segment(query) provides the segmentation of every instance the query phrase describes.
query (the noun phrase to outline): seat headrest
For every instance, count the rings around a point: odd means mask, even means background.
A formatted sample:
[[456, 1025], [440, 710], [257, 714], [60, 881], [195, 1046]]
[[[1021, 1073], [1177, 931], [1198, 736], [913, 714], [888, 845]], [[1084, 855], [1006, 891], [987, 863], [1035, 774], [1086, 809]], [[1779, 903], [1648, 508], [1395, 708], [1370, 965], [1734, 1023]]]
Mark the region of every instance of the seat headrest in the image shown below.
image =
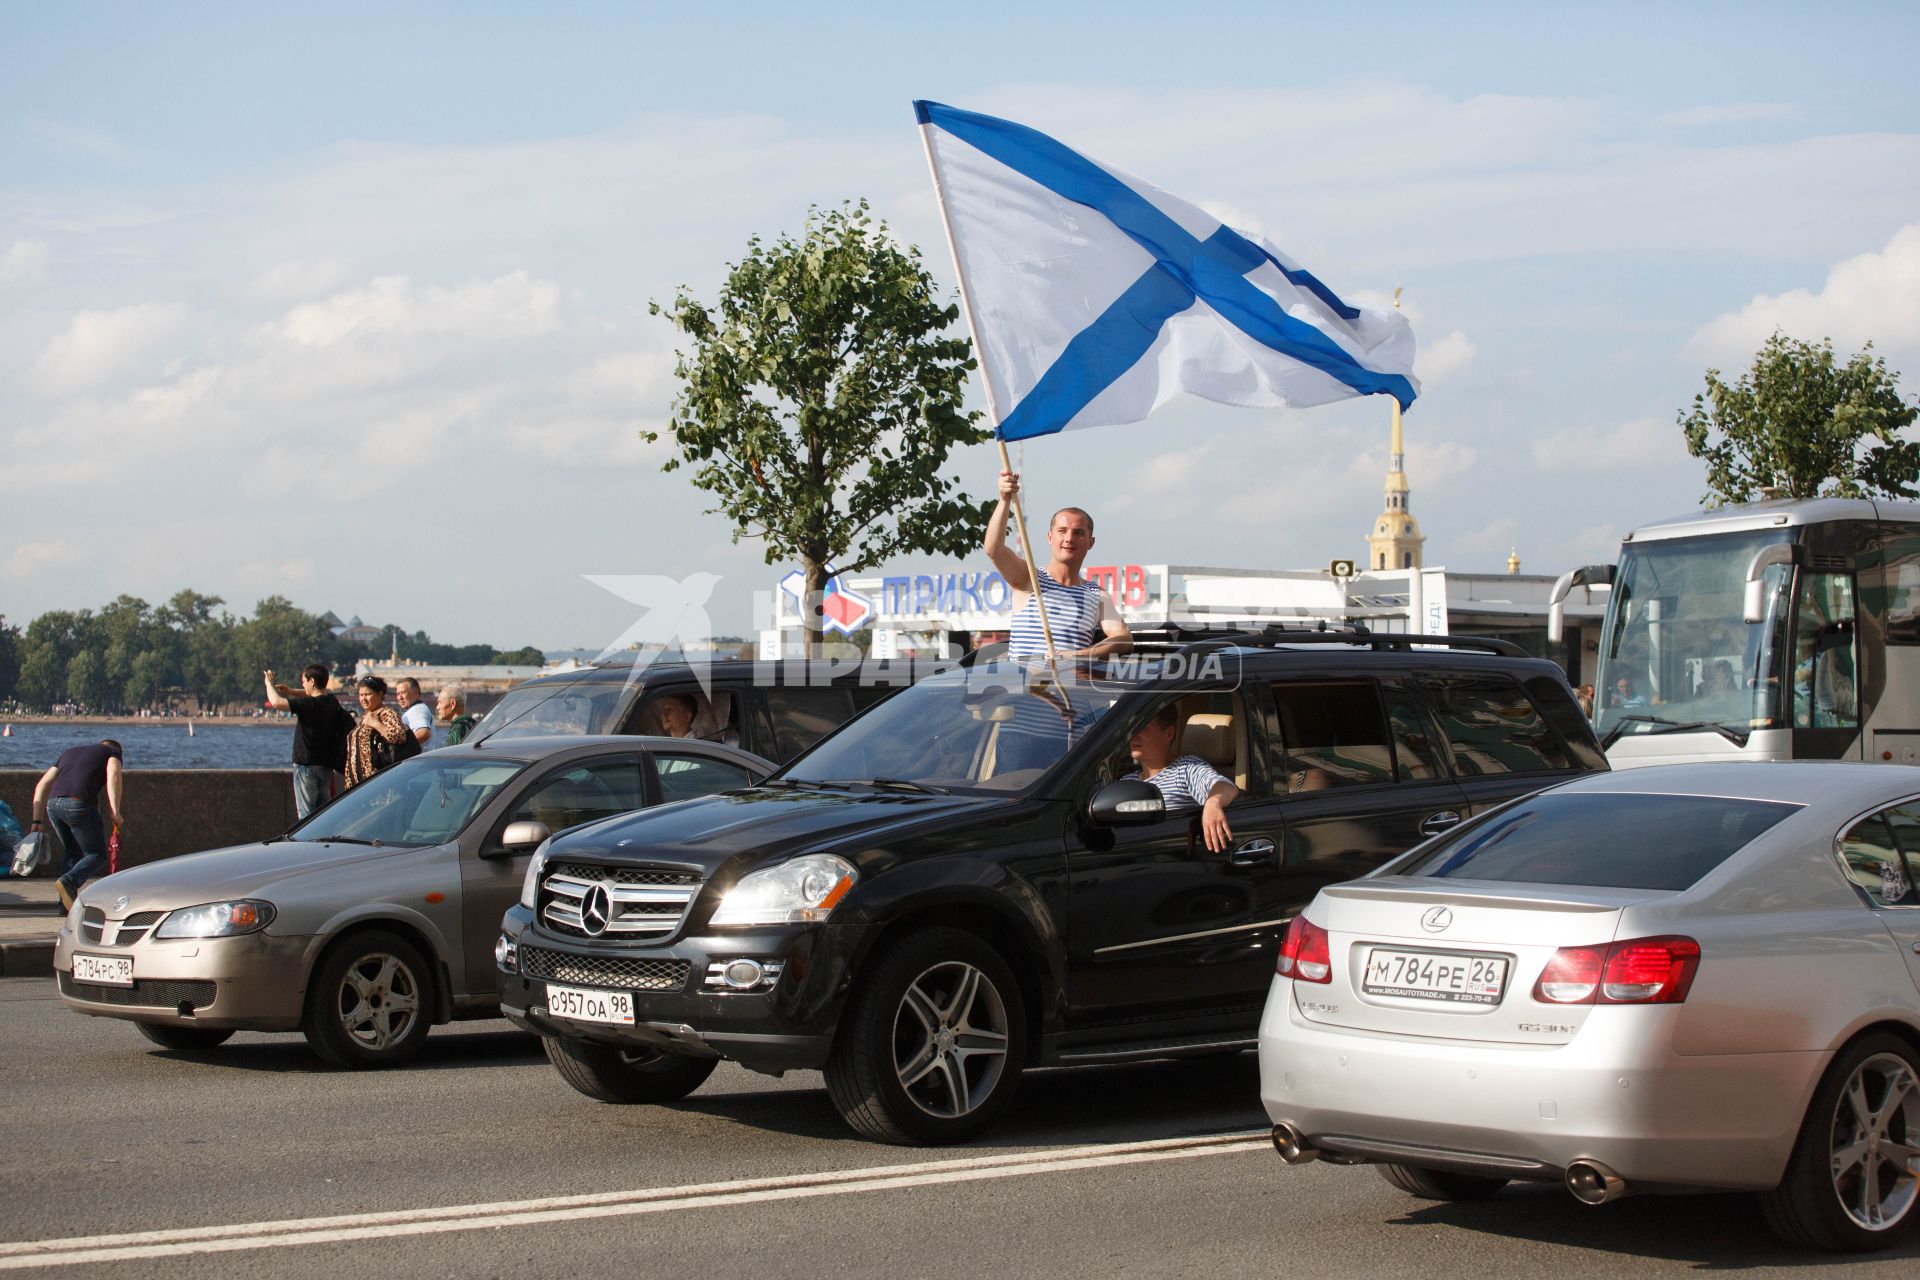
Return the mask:
[[1186, 718], [1180, 746], [1184, 753], [1198, 755], [1217, 769], [1231, 776], [1237, 764], [1237, 736], [1233, 715], [1221, 713], [1201, 713]]

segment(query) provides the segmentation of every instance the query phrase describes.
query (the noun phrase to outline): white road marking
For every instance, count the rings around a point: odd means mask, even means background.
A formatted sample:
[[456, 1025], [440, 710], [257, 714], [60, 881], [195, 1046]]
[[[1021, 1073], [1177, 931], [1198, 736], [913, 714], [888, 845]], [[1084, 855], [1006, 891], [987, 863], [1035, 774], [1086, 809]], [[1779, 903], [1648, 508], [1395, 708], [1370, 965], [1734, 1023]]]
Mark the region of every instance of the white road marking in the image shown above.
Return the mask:
[[803, 1175], [527, 1200], [58, 1239], [0, 1243], [0, 1270], [194, 1255], [541, 1224], [860, 1193], [1240, 1153], [1266, 1144], [1266, 1130], [1207, 1137], [1090, 1145], [1019, 1154], [966, 1158]]

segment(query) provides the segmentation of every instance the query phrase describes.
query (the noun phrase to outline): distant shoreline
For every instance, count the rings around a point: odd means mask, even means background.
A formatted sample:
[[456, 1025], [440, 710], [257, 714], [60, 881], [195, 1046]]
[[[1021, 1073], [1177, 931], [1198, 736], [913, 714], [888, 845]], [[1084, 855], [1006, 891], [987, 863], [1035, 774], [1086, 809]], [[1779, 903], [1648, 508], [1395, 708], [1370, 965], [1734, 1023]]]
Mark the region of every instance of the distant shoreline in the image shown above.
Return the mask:
[[91, 716], [8, 715], [0, 714], [0, 723], [19, 725], [85, 725], [139, 727], [177, 726], [183, 729], [189, 724], [202, 725], [271, 728], [284, 730], [293, 727], [296, 722], [290, 717], [218, 716], [214, 715], [185, 717]]

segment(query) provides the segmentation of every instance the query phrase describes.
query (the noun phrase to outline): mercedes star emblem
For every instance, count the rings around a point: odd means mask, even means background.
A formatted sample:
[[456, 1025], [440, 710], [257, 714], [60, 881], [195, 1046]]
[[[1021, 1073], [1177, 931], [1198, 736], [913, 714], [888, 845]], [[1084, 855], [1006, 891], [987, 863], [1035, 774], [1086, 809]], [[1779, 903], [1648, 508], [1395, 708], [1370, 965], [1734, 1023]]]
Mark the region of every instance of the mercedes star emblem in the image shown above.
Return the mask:
[[1454, 919], [1449, 908], [1441, 906], [1428, 909], [1421, 917], [1421, 925], [1425, 930], [1435, 933], [1441, 932], [1449, 928]]
[[130, 905], [130, 897], [127, 895], [121, 895], [115, 899], [113, 910], [117, 913], [123, 911]]
[[583, 929], [590, 935], [599, 935], [605, 930], [612, 917], [612, 905], [607, 887], [603, 884], [596, 884], [588, 890], [581, 903], [581, 921]]

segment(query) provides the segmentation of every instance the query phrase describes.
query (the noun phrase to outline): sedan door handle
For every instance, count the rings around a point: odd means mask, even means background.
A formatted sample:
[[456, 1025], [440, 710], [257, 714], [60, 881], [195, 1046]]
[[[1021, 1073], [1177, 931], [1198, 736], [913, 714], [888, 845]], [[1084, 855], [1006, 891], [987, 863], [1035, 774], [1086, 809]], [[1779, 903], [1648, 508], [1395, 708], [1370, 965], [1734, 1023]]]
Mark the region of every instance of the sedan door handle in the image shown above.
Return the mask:
[[1420, 831], [1427, 835], [1434, 835], [1458, 824], [1461, 820], [1461, 816], [1457, 811], [1443, 810], [1430, 815], [1420, 825]]
[[1276, 851], [1275, 842], [1269, 838], [1259, 837], [1250, 840], [1235, 848], [1229, 856], [1229, 861], [1235, 865], [1251, 865], [1271, 859]]

